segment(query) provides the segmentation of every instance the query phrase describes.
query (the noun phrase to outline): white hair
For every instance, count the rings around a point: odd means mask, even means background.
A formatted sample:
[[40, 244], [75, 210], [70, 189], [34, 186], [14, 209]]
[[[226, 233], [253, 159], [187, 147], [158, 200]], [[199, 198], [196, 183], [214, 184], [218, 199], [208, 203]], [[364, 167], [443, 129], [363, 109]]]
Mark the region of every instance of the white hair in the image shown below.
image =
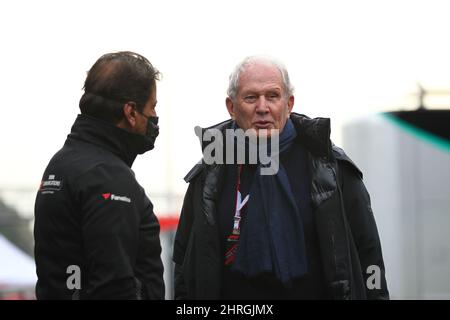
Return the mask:
[[227, 92], [228, 96], [233, 100], [235, 100], [237, 93], [239, 84], [240, 76], [247, 66], [258, 64], [262, 64], [275, 66], [280, 72], [281, 74], [286, 96], [288, 97], [294, 94], [294, 87], [291, 85], [287, 69], [285, 67], [282, 63], [270, 57], [264, 56], [250, 56], [247, 57], [239, 63], [229, 77], [229, 84]]

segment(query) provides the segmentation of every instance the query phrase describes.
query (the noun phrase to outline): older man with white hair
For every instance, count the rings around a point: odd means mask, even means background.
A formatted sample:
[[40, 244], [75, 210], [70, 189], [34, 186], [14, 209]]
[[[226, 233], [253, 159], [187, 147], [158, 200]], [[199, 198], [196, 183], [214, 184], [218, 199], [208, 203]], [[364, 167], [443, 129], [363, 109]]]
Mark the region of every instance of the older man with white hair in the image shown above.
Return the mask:
[[[175, 280], [175, 299], [389, 299], [380, 242], [368, 194], [362, 180], [362, 173], [340, 148], [333, 145], [330, 139], [330, 120], [326, 118], [313, 119], [292, 112], [294, 101], [293, 89], [286, 69], [281, 63], [269, 58], [252, 56], [242, 60], [230, 76], [226, 106], [231, 119], [201, 131], [223, 132], [224, 138], [229, 130], [251, 132], [258, 140], [256, 161], [252, 162], [252, 146], [248, 141], [252, 134], [247, 134], [244, 140], [234, 139], [238, 146], [230, 146], [230, 141], [222, 144], [224, 153], [229, 153], [242, 147], [245, 151], [244, 161], [240, 161], [234, 152], [231, 158], [236, 161], [211, 163], [206, 158], [211, 156], [205, 153], [209, 144], [227, 140], [215, 135], [215, 139], [203, 139], [204, 161], [196, 165], [184, 179], [189, 183], [174, 244]], [[276, 157], [279, 164], [278, 170], [271, 175], [262, 173], [266, 165], [261, 160], [260, 149], [265, 149], [272, 158]], [[273, 141], [278, 143], [273, 149]]]

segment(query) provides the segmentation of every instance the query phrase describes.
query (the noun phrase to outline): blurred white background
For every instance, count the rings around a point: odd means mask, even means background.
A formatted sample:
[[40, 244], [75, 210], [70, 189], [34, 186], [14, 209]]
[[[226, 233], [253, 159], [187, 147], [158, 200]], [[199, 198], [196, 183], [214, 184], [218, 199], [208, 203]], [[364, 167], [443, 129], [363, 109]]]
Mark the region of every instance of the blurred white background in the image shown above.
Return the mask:
[[332, 118], [332, 139], [341, 145], [341, 128], [345, 121], [366, 114], [399, 106], [415, 108], [411, 94], [419, 81], [426, 87], [450, 88], [450, 44], [448, 40], [450, 5], [447, 1], [244, 1], [87, 1], [19, 1], [0, 3], [1, 56], [0, 63], [1, 116], [0, 135], [0, 188], [37, 187], [48, 160], [62, 145], [79, 110], [78, 104], [87, 70], [104, 53], [122, 50], [135, 51], [147, 57], [164, 75], [158, 90], [158, 111], [161, 123], [161, 133], [155, 150], [139, 158], [134, 165], [137, 177], [149, 193], [171, 190], [181, 194], [187, 188], [181, 178], [202, 155], [193, 129], [195, 125], [208, 126], [228, 118], [224, 103], [229, 73], [237, 63], [247, 55], [266, 54], [276, 57], [286, 64], [296, 89], [295, 111], [312, 116], [323, 116]]
[[427, 88], [450, 89], [450, 43], [448, 39], [450, 28], [450, 2], [434, 0], [410, 1], [393, 0], [363, 1], [359, 0], [323, 1], [250, 0], [208, 1], [138, 1], [86, 1], [18, 0], [0, 2], [0, 108], [1, 114], [0, 137], [0, 196], [25, 216], [32, 217], [34, 195], [48, 161], [63, 144], [79, 111], [78, 104], [87, 71], [102, 54], [122, 50], [134, 51], [147, 57], [164, 75], [158, 86], [158, 112], [161, 130], [154, 150], [138, 158], [132, 168], [154, 203], [156, 212], [162, 215], [179, 213], [182, 196], [187, 187], [182, 178], [201, 156], [198, 140], [194, 133], [194, 125], [208, 126], [229, 118], [224, 104], [229, 74], [237, 63], [246, 56], [256, 54], [270, 55], [285, 62], [296, 90], [294, 111], [312, 116], [330, 117], [332, 121], [332, 140], [342, 146], [342, 127], [347, 121], [385, 110], [414, 109], [416, 105], [415, 93], [418, 82]]

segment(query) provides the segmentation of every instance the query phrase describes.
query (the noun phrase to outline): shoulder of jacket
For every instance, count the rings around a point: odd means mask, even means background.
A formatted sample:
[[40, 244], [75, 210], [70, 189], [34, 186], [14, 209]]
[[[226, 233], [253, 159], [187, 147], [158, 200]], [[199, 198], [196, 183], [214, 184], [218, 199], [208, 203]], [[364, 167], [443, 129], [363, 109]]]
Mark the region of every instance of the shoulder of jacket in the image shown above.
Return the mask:
[[[197, 127], [195, 128], [196, 134], [200, 139], [201, 145], [201, 149], [204, 150], [204, 148], [212, 141], [203, 141], [202, 138], [205, 133], [205, 131], [212, 129], [223, 131], [226, 129], [231, 127], [233, 120], [229, 119], [219, 123], [206, 128]], [[184, 178], [185, 182], [189, 183], [195, 178], [205, 169], [206, 165], [202, 162], [198, 162], [187, 174]]]
[[88, 166], [74, 178], [78, 185], [79, 184], [83, 185], [88, 184], [101, 184], [108, 183], [106, 184], [114, 183], [114, 184], [130, 186], [135, 184], [138, 185], [133, 171], [127, 166], [119, 162], [113, 163], [107, 163], [98, 161], [93, 163]]
[[361, 179], [363, 178], [363, 174], [361, 170], [358, 167], [348, 156], [343, 149], [333, 144], [332, 148], [332, 152], [335, 159], [339, 161], [348, 165]]
[[197, 163], [187, 174], [184, 178], [185, 182], [188, 183], [189, 183], [203, 171], [205, 166], [203, 163]]

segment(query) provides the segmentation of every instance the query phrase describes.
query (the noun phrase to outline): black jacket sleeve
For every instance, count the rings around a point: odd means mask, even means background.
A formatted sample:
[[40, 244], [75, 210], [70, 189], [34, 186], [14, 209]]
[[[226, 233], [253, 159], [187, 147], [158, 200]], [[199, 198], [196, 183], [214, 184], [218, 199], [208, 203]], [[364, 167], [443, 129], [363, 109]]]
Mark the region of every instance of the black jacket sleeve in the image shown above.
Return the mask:
[[[345, 210], [350, 227], [352, 236], [357, 249], [360, 262], [362, 275], [366, 290], [366, 295], [368, 299], [390, 299], [385, 276], [385, 268], [383, 260], [380, 240], [373, 212], [371, 207], [370, 196], [358, 172], [353, 168], [351, 164], [345, 162], [339, 167], [340, 171]], [[369, 287], [367, 283], [368, 278], [380, 270], [379, 288], [373, 287], [378, 283], [374, 280], [372, 283], [372, 278], [368, 281], [373, 284]]]
[[82, 236], [83, 248], [86, 262], [81, 271], [82, 284], [81, 293], [81, 299], [136, 299], [140, 297], [138, 290], [139, 282], [134, 273], [134, 266], [138, 252], [140, 219], [139, 204], [142, 200], [136, 197], [137, 184], [130, 172], [123, 168], [103, 165], [99, 165], [89, 171], [78, 179], [79, 190], [78, 195], [78, 203], [80, 203]]
[[173, 261], [175, 262], [174, 289], [175, 293], [174, 298], [177, 300], [187, 299], [187, 294], [186, 281], [185, 283], [183, 268], [185, 255], [189, 238], [191, 234], [194, 217], [193, 199], [194, 187], [194, 182], [190, 183], [184, 199], [183, 205], [177, 230], [174, 243], [173, 256]]
[[135, 273], [135, 277], [141, 282], [143, 299], [160, 300], [165, 298], [165, 287], [163, 277], [163, 272], [164, 270], [161, 258], [161, 248], [159, 236], [160, 232], [160, 225], [153, 211], [153, 206], [145, 194], [145, 192], [142, 188], [138, 188], [141, 190], [141, 196], [145, 201], [145, 207], [141, 214], [141, 223], [139, 229], [139, 238], [138, 255], [136, 260]]

